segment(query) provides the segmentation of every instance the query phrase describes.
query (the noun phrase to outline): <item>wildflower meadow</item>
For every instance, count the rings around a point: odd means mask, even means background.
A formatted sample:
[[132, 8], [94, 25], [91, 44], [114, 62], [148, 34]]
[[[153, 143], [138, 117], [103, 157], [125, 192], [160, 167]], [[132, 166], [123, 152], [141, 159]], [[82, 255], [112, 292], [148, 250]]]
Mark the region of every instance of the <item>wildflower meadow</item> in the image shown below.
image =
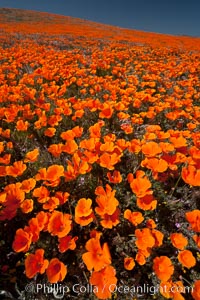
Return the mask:
[[149, 300], [153, 299], [200, 300], [200, 82], [200, 38], [185, 36], [174, 36], [124, 29], [68, 17], [44, 13], [11, 9], [0, 9], [0, 295], [6, 299], [85, 299], [96, 300], [100, 299]]

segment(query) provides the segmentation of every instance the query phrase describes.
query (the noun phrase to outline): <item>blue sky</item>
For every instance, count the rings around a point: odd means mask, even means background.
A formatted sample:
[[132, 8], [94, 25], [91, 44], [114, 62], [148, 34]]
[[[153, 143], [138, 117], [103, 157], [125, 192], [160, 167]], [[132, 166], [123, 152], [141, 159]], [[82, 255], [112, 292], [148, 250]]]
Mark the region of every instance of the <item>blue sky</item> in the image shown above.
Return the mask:
[[163, 0], [96, 0], [30, 0], [0, 0], [0, 7], [20, 8], [41, 11], [48, 12], [81, 18], [107, 24], [114, 25], [121, 27], [141, 30], [153, 32], [165, 33], [179, 35], [179, 34], [184, 35], [200, 36], [200, 0]]

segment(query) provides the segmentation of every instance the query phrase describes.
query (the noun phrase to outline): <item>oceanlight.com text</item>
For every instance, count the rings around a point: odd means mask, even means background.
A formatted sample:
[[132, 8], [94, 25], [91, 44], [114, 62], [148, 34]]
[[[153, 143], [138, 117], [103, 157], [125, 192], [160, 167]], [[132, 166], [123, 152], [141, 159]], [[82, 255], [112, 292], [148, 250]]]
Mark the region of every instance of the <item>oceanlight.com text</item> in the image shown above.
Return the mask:
[[185, 287], [175, 285], [170, 287], [166, 285], [155, 285], [155, 286], [147, 284], [139, 285], [134, 285], [130, 286], [126, 285], [120, 285], [112, 284], [108, 285], [106, 284], [100, 288], [97, 286], [92, 285], [88, 284], [84, 285], [77, 283], [70, 287], [66, 285], [57, 283], [55, 284], [42, 284], [36, 283], [31, 282], [25, 286], [25, 291], [29, 293], [41, 294], [45, 294], [62, 295], [68, 294], [71, 292], [78, 295], [85, 294], [95, 294], [101, 290], [102, 294], [105, 290], [109, 290], [111, 293], [137, 295], [135, 294], [145, 294], [154, 295], [160, 292], [165, 293], [182, 293], [186, 294], [192, 292], [192, 286], [183, 286]]

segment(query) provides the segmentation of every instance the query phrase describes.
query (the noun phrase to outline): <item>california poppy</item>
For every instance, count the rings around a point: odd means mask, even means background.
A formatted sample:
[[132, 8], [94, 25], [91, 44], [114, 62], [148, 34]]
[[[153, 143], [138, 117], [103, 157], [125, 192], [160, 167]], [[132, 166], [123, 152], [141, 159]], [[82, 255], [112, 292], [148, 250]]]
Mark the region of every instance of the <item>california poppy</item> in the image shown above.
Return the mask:
[[112, 170], [114, 169], [114, 165], [118, 163], [120, 160], [120, 156], [116, 153], [111, 154], [106, 152], [104, 152], [104, 153], [100, 155], [99, 159], [99, 163], [101, 167], [108, 168], [106, 169]]
[[161, 153], [162, 152], [162, 148], [159, 145], [159, 144], [153, 141], [151, 141], [149, 142], [144, 144], [141, 149], [142, 149], [143, 154], [148, 157], [153, 157]]
[[37, 148], [33, 150], [26, 153], [24, 160], [25, 163], [29, 162], [33, 162], [37, 161], [39, 153], [39, 151]]
[[26, 275], [28, 278], [32, 278], [38, 273], [43, 274], [48, 266], [48, 262], [49, 263], [47, 259], [44, 259], [44, 249], [37, 249], [35, 253], [36, 254], [30, 254], [26, 257], [25, 262], [25, 271]]
[[48, 128], [44, 131], [44, 135], [49, 137], [53, 137], [55, 135], [56, 129], [54, 127], [50, 127]]
[[27, 131], [29, 123], [27, 122], [29, 121], [18, 120], [16, 123], [16, 129], [19, 131]]
[[84, 253], [82, 256], [82, 258], [87, 267], [87, 268], [90, 272], [93, 268], [96, 271], [98, 271], [105, 267], [106, 266], [111, 264], [111, 258], [109, 250], [108, 245], [107, 243], [104, 243], [102, 247], [100, 244], [100, 240], [97, 236], [96, 238], [92, 238], [89, 240], [87, 242], [85, 246], [85, 247], [88, 252]]
[[131, 257], [125, 257], [124, 260], [124, 268], [127, 270], [132, 270], [134, 268], [135, 264], [134, 259]]
[[194, 267], [196, 264], [196, 260], [191, 251], [189, 250], [183, 250], [179, 252], [178, 257], [179, 262], [185, 267], [189, 269], [192, 267]]
[[34, 203], [32, 199], [25, 199], [20, 205], [20, 207], [23, 213], [28, 213], [32, 211], [33, 209], [33, 207]]
[[29, 250], [32, 240], [32, 233], [29, 233], [25, 231], [21, 228], [17, 230], [15, 236], [12, 246], [13, 250], [16, 252], [27, 252]]
[[76, 248], [76, 242], [78, 239], [78, 237], [77, 236], [73, 237], [70, 235], [68, 235], [66, 236], [58, 239], [59, 243], [58, 247], [60, 252], [62, 253], [68, 250], [68, 249], [73, 250]]
[[188, 167], [183, 167], [182, 170], [182, 179], [187, 183], [193, 186], [200, 186], [200, 170], [196, 168], [196, 167], [192, 165], [188, 165]]
[[32, 194], [33, 194], [34, 197], [39, 198], [36, 200], [40, 203], [45, 203], [47, 201], [50, 194], [49, 190], [44, 186], [40, 186], [40, 187], [34, 189]]
[[56, 283], [60, 281], [63, 281], [67, 273], [67, 267], [63, 264], [65, 263], [61, 262], [58, 258], [55, 258], [51, 259], [48, 266], [46, 270], [47, 277], [49, 282], [52, 283]]
[[141, 212], [131, 212], [131, 210], [127, 209], [126, 209], [124, 213], [124, 218], [129, 220], [134, 226], [136, 226], [141, 223], [143, 222], [144, 218]]
[[107, 176], [110, 182], [113, 183], [120, 183], [122, 181], [122, 177], [119, 171], [115, 170], [114, 169], [113, 173], [109, 172], [108, 171]]
[[136, 229], [135, 231], [136, 241], [135, 243], [138, 248], [142, 250], [146, 250], [145, 249], [154, 247], [155, 243], [155, 239], [151, 232], [152, 231], [148, 228], [144, 228], [142, 229]]
[[136, 202], [138, 207], [141, 209], [146, 210], [152, 210], [156, 209], [157, 205], [157, 201], [154, 197], [153, 195], [149, 194], [148, 194], [143, 197], [139, 198], [137, 198]]
[[156, 257], [153, 261], [153, 269], [157, 276], [161, 281], [168, 281], [171, 277], [174, 272], [174, 267], [170, 259], [166, 256], [159, 256], [161, 257]]
[[96, 213], [100, 215], [100, 216], [106, 214], [112, 215], [115, 212], [116, 208], [119, 204], [118, 200], [115, 197], [116, 190], [112, 190], [112, 189], [110, 185], [106, 184], [106, 188], [105, 190], [102, 186], [98, 186], [95, 190], [95, 194], [97, 195], [96, 200], [98, 207], [95, 208]]
[[33, 178], [29, 178], [29, 179], [24, 180], [23, 179], [21, 188], [25, 193], [29, 193], [33, 188], [34, 190], [34, 188], [36, 184], [36, 180]]
[[115, 226], [118, 225], [120, 222], [119, 218], [120, 214], [120, 209], [118, 208], [117, 207], [113, 214], [109, 214], [105, 213], [106, 214], [101, 215], [101, 219], [100, 223], [104, 228], [108, 228], [112, 229], [114, 225]]
[[180, 250], [182, 250], [187, 246], [188, 242], [187, 238], [182, 235], [184, 234], [180, 233], [172, 233], [170, 236], [171, 241], [174, 247], [175, 247]]
[[195, 234], [194, 236], [193, 234], [193, 239], [195, 242], [198, 248], [200, 248], [200, 236]]
[[186, 216], [187, 221], [190, 223], [191, 227], [191, 229], [195, 231], [196, 232], [200, 232], [200, 210], [196, 210], [198, 209], [188, 212], [185, 214]]
[[134, 179], [130, 180], [130, 186], [133, 192], [134, 193], [135, 193], [137, 197], [143, 197], [147, 195], [153, 193], [150, 191], [151, 183], [148, 178], [144, 175], [143, 176], [138, 175], [137, 177], [138, 172], [136, 175], [136, 179]]
[[49, 152], [55, 157], [59, 157], [60, 155], [63, 151], [63, 146], [65, 146], [61, 143], [57, 143], [59, 144], [51, 144], [48, 148], [48, 152]]
[[60, 238], [65, 236], [70, 232], [71, 228], [71, 223], [72, 223], [70, 214], [63, 214], [62, 212], [54, 210], [52, 213], [48, 223], [48, 230], [53, 236], [55, 235], [59, 237]]
[[89, 280], [90, 284], [94, 285], [94, 293], [98, 298], [99, 299], [106, 299], [111, 298], [112, 293], [115, 290], [117, 282], [116, 273], [115, 269], [111, 266], [107, 266], [102, 269], [98, 271], [93, 271], [91, 276]]
[[12, 164], [14, 165], [8, 166], [6, 167], [6, 171], [8, 176], [17, 177], [22, 175], [27, 168], [26, 164], [25, 164], [21, 161], [17, 161]]
[[89, 224], [93, 221], [94, 217], [94, 215], [93, 211], [91, 207], [92, 203], [92, 200], [88, 198], [88, 199], [85, 198], [81, 198], [78, 202], [75, 209], [75, 221], [76, 223], [82, 225], [80, 226], [85, 226]]
[[191, 293], [193, 298], [196, 300], [200, 300], [200, 280], [196, 280], [194, 284], [193, 289]]

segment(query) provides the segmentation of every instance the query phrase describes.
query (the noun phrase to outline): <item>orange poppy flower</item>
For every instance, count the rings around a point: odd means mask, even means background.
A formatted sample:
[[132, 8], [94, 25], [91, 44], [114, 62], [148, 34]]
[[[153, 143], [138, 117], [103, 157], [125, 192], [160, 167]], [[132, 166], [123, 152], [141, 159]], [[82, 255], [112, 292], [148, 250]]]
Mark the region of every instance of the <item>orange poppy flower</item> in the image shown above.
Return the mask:
[[39, 153], [39, 151], [37, 148], [31, 151], [26, 153], [24, 160], [25, 163], [29, 162], [33, 162], [37, 161]]
[[115, 146], [113, 142], [108, 141], [106, 142], [105, 143], [100, 145], [100, 151], [105, 152], [110, 152], [114, 151], [114, 148]]
[[141, 150], [141, 144], [140, 140], [134, 139], [132, 141], [131, 139], [129, 146], [128, 144], [128, 149], [130, 152], [138, 154]]
[[114, 171], [111, 175], [111, 172], [108, 172], [107, 175], [108, 178], [111, 183], [120, 183], [122, 181], [122, 177], [119, 171], [115, 170]]
[[62, 151], [67, 153], [69, 154], [73, 154], [78, 148], [78, 147], [77, 143], [73, 140], [69, 140], [63, 145], [62, 150]]
[[131, 257], [128, 257], [124, 258], [124, 268], [127, 270], [132, 270], [134, 268], [135, 264], [135, 262], [133, 258]]
[[65, 172], [64, 173], [66, 181], [72, 180], [76, 178], [79, 174], [85, 174], [91, 170], [91, 167], [86, 160], [86, 158], [85, 157], [81, 157], [81, 154], [77, 152], [76, 151], [73, 155], [72, 160], [72, 164], [68, 159], [67, 171]]
[[120, 127], [126, 134], [130, 134], [133, 133], [133, 128], [131, 124], [127, 124], [125, 123], [120, 126]]
[[186, 216], [187, 221], [190, 223], [192, 230], [194, 230], [196, 232], [200, 232], [200, 210], [194, 210], [190, 212], [188, 212], [185, 214]]
[[196, 167], [192, 165], [188, 165], [188, 167], [183, 167], [182, 170], [182, 179], [187, 183], [193, 186], [200, 186], [200, 170], [195, 168]]
[[7, 196], [6, 192], [0, 192], [0, 203], [4, 203], [6, 200], [6, 194]]
[[22, 120], [20, 120], [16, 122], [16, 129], [19, 131], [27, 131], [29, 123], [28, 122], [28, 121], [23, 122], [25, 121]]
[[100, 215], [100, 216], [106, 214], [111, 215], [115, 212], [116, 208], [119, 204], [118, 200], [114, 197], [116, 192], [116, 191], [111, 189], [110, 185], [106, 184], [106, 188], [105, 190], [102, 186], [98, 186], [95, 190], [95, 194], [97, 195], [96, 200], [98, 207], [95, 208], [96, 213]]
[[21, 161], [18, 161], [14, 162], [12, 166], [8, 166], [6, 167], [6, 171], [8, 176], [17, 177], [22, 175], [26, 169], [28, 167]]
[[188, 242], [187, 238], [184, 237], [182, 233], [172, 233], [170, 236], [171, 241], [173, 246], [180, 250], [182, 250], [187, 246]]
[[57, 258], [53, 258], [49, 263], [49, 264], [46, 270], [47, 277], [49, 282], [52, 283], [56, 283], [60, 281], [63, 281], [67, 273], [67, 267]]
[[50, 214], [46, 212], [42, 211], [38, 212], [40, 213], [37, 213], [36, 217], [38, 222], [38, 227], [40, 231], [43, 230], [43, 231], [47, 231], [48, 221], [50, 217]]
[[81, 137], [83, 132], [83, 127], [75, 126], [76, 127], [72, 128], [72, 131], [75, 135], [75, 137]]
[[154, 172], [160, 172], [162, 173], [166, 171], [168, 167], [168, 164], [164, 159], [160, 158], [161, 159], [155, 158], [146, 158], [141, 162], [141, 166], [150, 169]]
[[36, 184], [36, 180], [34, 178], [30, 178], [26, 180], [24, 180], [23, 179], [22, 184], [21, 188], [25, 193], [29, 193], [33, 188], [34, 190], [34, 188]]
[[46, 172], [46, 180], [51, 182], [53, 181], [57, 181], [62, 176], [64, 176], [64, 167], [61, 165], [53, 165], [49, 167], [48, 168]]
[[92, 203], [92, 200], [88, 198], [89, 199], [83, 198], [81, 198], [78, 202], [75, 209], [75, 221], [76, 223], [82, 225], [80, 226], [85, 226], [89, 224], [93, 221], [94, 217], [94, 215], [91, 207]]
[[48, 128], [44, 131], [44, 135], [49, 137], [53, 137], [55, 135], [56, 129], [54, 127], [50, 127]]
[[25, 262], [25, 271], [26, 275], [28, 278], [32, 278], [38, 273], [43, 274], [48, 266], [48, 262], [49, 263], [47, 259], [44, 259], [44, 249], [37, 249], [35, 253], [36, 254], [30, 254], [26, 257]]
[[161, 153], [162, 153], [162, 149], [159, 145], [159, 144], [153, 141], [152, 141], [145, 143], [141, 148], [144, 155], [148, 157], [153, 157]]
[[90, 138], [100, 138], [101, 136], [101, 129], [102, 125], [99, 123], [97, 123], [95, 124], [91, 126], [90, 126], [89, 130], [90, 134]]
[[141, 209], [146, 210], [152, 210], [156, 209], [157, 205], [157, 200], [154, 199], [153, 195], [146, 195], [146, 196], [139, 198], [137, 198], [136, 202], [138, 207]]
[[145, 228], [141, 229], [137, 229], [135, 230], [135, 234], [136, 238], [137, 238], [135, 243], [138, 248], [142, 250], [143, 250], [154, 247], [155, 243], [155, 239], [152, 234], [150, 229], [148, 228]]
[[116, 153], [111, 154], [106, 152], [101, 155], [100, 155], [99, 159], [99, 163], [101, 167], [107, 168], [108, 170], [112, 170], [114, 169], [114, 165], [118, 163], [120, 160], [120, 156]]
[[185, 267], [189, 269], [192, 267], [194, 267], [196, 264], [196, 260], [191, 251], [189, 250], [182, 250], [184, 251], [180, 251], [178, 255], [178, 259], [181, 264]]
[[3, 177], [7, 175], [6, 166], [0, 166], [0, 177]]
[[23, 190], [21, 188], [22, 184], [19, 182], [15, 183], [17, 184], [8, 184], [4, 189], [5, 194], [6, 192], [6, 199], [3, 204], [4, 208], [0, 211], [0, 220], [4, 220], [6, 219], [10, 220], [11, 219], [15, 216], [20, 205], [25, 198], [25, 194]]
[[165, 142], [160, 142], [160, 144], [159, 144], [162, 149], [163, 152], [168, 153], [174, 151], [175, 148], [174, 147], [171, 143]]
[[33, 235], [20, 228], [16, 231], [15, 238], [13, 242], [12, 247], [15, 252], [27, 252], [29, 249], [32, 241], [32, 237]]
[[139, 249], [136, 255], [135, 260], [140, 265], [144, 265], [146, 262], [146, 258], [150, 256], [150, 248], [144, 250], [140, 249]]
[[158, 247], [162, 245], [163, 241], [164, 235], [163, 233], [157, 230], [153, 229], [151, 231], [152, 236], [154, 237], [155, 241], [154, 247]]
[[4, 150], [4, 143], [2, 142], [0, 142], [0, 155]]
[[59, 237], [60, 238], [65, 236], [70, 232], [71, 228], [71, 223], [72, 223], [70, 214], [64, 214], [61, 212], [54, 210], [53, 213], [52, 213], [48, 223], [48, 230], [54, 237], [54, 235]]
[[[1, 157], [0, 158], [0, 164], [10, 165], [8, 164], [10, 164], [11, 154], [6, 154]], [[6, 169], [5, 167], [1, 166], [0, 167], [1, 167], [0, 172], [0, 176], [4, 176], [6, 175]], [[4, 169], [5, 168], [5, 171], [3, 171]], [[4, 173], [5, 175], [3, 175]]]
[[48, 189], [44, 186], [40, 186], [42, 187], [35, 188], [33, 191], [32, 195], [37, 198], [39, 198], [36, 200], [40, 203], [45, 203], [48, 199], [50, 193]]
[[146, 223], [146, 226], [151, 229], [157, 228], [155, 227], [157, 226], [154, 220], [152, 219], [148, 219]]
[[170, 259], [166, 256], [159, 256], [161, 257], [156, 257], [153, 261], [153, 269], [157, 276], [161, 281], [168, 281], [171, 277], [174, 272], [174, 267]]
[[32, 234], [32, 240], [33, 242], [37, 242], [39, 238], [40, 230], [39, 224], [38, 223], [38, 219], [36, 218], [31, 218], [28, 223], [29, 225], [30, 226], [26, 226], [25, 225], [24, 230], [30, 234]]
[[99, 299], [107, 299], [111, 298], [112, 294], [116, 288], [117, 280], [116, 276], [115, 278], [116, 273], [115, 269], [111, 266], [106, 266], [106, 267], [98, 271], [93, 271], [89, 281], [90, 283], [91, 284], [95, 286], [93, 291], [94, 293], [98, 298]]
[[48, 148], [48, 152], [49, 152], [55, 157], [59, 157], [63, 150], [63, 146], [65, 146], [61, 143], [57, 144], [51, 144]]
[[93, 269], [96, 271], [98, 271], [105, 267], [106, 266], [111, 264], [111, 258], [108, 246], [107, 242], [106, 244], [105, 242], [101, 248], [99, 236], [95, 238], [92, 238], [89, 240], [87, 242], [85, 246], [85, 247], [88, 252], [84, 253], [82, 256], [83, 261], [86, 265], [88, 270], [90, 271]]
[[58, 247], [60, 252], [63, 253], [68, 250], [71, 249], [69, 250], [74, 250], [76, 247], [76, 242], [78, 239], [78, 238], [76, 235], [73, 239], [71, 235], [68, 235], [64, 237], [58, 239], [59, 243]]
[[200, 236], [196, 235], [193, 235], [193, 239], [195, 242], [198, 248], [200, 248]]
[[124, 214], [124, 218], [129, 220], [134, 226], [136, 226], [141, 223], [143, 222], [144, 218], [142, 214], [143, 213], [137, 212], [130, 212], [132, 211], [128, 209], [126, 210], [125, 210]]
[[187, 145], [187, 140], [182, 136], [178, 136], [180, 137], [170, 137], [170, 140], [171, 142], [174, 146], [176, 148], [186, 147]]
[[62, 205], [67, 202], [70, 195], [68, 192], [64, 192], [64, 193], [59, 191], [55, 193], [55, 197], [59, 199], [59, 204]]
[[79, 145], [81, 149], [82, 148], [86, 149], [90, 151], [94, 151], [97, 147], [98, 145], [100, 146], [99, 140], [101, 139], [97, 138], [93, 137], [94, 138], [85, 139], [81, 141]]
[[99, 118], [107, 118], [107, 119], [111, 118], [112, 115], [114, 110], [113, 109], [110, 104], [109, 104], [105, 102], [101, 105], [101, 112], [99, 114]]
[[56, 197], [51, 196], [53, 197], [48, 197], [46, 202], [45, 200], [45, 202], [42, 207], [43, 207], [44, 210], [47, 210], [51, 212], [52, 211], [57, 208], [57, 207], [60, 203], [59, 204], [59, 199]]
[[196, 300], [200, 300], [200, 280], [196, 280], [194, 284], [193, 289], [191, 293], [193, 298]]
[[32, 211], [33, 209], [33, 207], [34, 203], [32, 199], [26, 199], [21, 203], [20, 207], [23, 213], [28, 213]]
[[147, 195], [153, 193], [149, 190], [151, 186], [151, 183], [145, 175], [143, 176], [137, 176], [137, 173], [136, 175], [136, 179], [132, 179], [131, 183], [130, 181], [130, 186], [133, 192], [134, 193], [135, 193], [137, 197], [141, 198]]
[[113, 214], [107, 214], [101, 215], [101, 219], [100, 224], [105, 228], [107, 228], [112, 229], [114, 225], [115, 226], [118, 225], [120, 222], [119, 218], [120, 212], [119, 208], [116, 208], [116, 209]]

